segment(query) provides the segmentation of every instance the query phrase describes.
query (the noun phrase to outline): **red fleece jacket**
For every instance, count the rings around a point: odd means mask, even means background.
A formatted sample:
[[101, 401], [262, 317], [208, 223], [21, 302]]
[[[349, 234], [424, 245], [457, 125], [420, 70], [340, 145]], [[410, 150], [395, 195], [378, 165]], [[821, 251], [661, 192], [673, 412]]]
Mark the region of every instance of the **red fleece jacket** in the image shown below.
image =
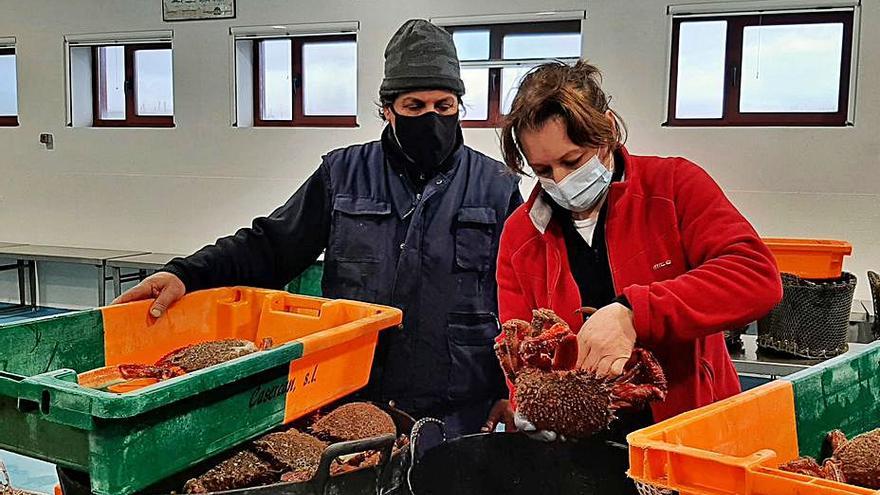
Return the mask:
[[[739, 393], [739, 381], [720, 332], [741, 326], [764, 316], [782, 297], [781, 281], [773, 256], [746, 219], [736, 210], [707, 172], [685, 159], [630, 155], [622, 148], [625, 165], [625, 180], [610, 185], [605, 232], [612, 277], [616, 293], [625, 295], [632, 306], [638, 345], [653, 351], [663, 367], [670, 385], [666, 401], [651, 406], [656, 422]], [[577, 330], [583, 323], [574, 310], [581, 306], [579, 291], [569, 267], [564, 238], [560, 227], [552, 218], [542, 235], [529, 214], [538, 196], [537, 186], [529, 201], [516, 210], [506, 222], [500, 241], [497, 275], [500, 320], [517, 319], [530, 320], [533, 308], [551, 308]]]

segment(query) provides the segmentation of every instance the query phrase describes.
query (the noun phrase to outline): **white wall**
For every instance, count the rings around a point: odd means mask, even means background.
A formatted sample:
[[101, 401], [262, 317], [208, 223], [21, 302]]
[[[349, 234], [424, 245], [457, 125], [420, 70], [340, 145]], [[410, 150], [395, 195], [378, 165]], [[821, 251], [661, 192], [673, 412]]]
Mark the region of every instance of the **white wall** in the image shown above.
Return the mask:
[[[377, 138], [381, 128], [374, 109], [386, 42], [407, 18], [586, 9], [584, 54], [604, 70], [607, 88], [630, 127], [629, 149], [637, 153], [686, 156], [706, 167], [763, 235], [841, 238], [854, 243], [855, 254], [846, 265], [863, 279], [866, 268], [880, 268], [880, 164], [880, 84], [880, 5], [871, 0], [863, 7], [860, 72], [856, 127], [841, 129], [715, 129], [663, 128], [668, 35], [667, 0], [489, 0], [484, 2], [411, 0], [380, 9], [378, 1], [326, 1], [238, 0], [236, 20], [163, 23], [160, 0], [0, 0], [0, 36], [17, 36], [19, 60], [20, 128], [0, 129], [0, 240], [187, 253], [279, 206], [316, 167], [324, 151]], [[228, 27], [359, 20], [359, 129], [231, 128]], [[86, 129], [65, 127], [63, 56], [63, 34], [174, 29], [175, 129]], [[95, 304], [90, 267], [43, 265], [40, 288], [45, 303], [74, 307]], [[497, 136], [493, 130], [468, 130], [466, 143], [497, 158]], [[17, 297], [14, 273], [0, 273], [0, 301]], [[39, 132], [55, 133], [55, 150], [46, 152], [38, 142]], [[857, 296], [869, 298], [864, 282]]]
[[664, 14], [667, 4], [681, 2], [659, 0], [615, 1], [589, 1], [584, 53], [605, 72], [605, 82], [630, 129], [629, 149], [635, 153], [685, 156], [706, 168], [763, 236], [843, 239], [853, 243], [853, 256], [845, 260], [845, 268], [859, 276], [858, 299], [871, 299], [865, 274], [868, 269], [880, 270], [880, 4], [875, 0], [862, 1], [862, 10], [858, 88], [855, 128], [663, 128], [667, 73], [668, 19]]

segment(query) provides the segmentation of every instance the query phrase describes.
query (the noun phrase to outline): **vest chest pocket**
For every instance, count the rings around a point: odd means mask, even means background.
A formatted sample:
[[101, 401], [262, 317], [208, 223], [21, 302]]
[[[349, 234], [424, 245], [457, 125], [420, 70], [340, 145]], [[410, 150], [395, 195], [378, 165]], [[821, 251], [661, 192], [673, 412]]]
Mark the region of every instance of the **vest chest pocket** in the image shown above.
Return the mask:
[[494, 242], [497, 223], [495, 210], [487, 207], [464, 207], [459, 210], [455, 227], [455, 254], [456, 264], [460, 269], [468, 271], [489, 271], [496, 255]]
[[339, 261], [346, 261], [363, 262], [368, 261], [377, 262], [381, 260], [383, 247], [382, 242], [386, 241], [387, 235], [383, 231], [389, 225], [386, 221], [391, 214], [391, 208], [390, 203], [372, 198], [338, 195], [334, 199], [334, 206], [333, 225], [330, 245], [330, 249]]

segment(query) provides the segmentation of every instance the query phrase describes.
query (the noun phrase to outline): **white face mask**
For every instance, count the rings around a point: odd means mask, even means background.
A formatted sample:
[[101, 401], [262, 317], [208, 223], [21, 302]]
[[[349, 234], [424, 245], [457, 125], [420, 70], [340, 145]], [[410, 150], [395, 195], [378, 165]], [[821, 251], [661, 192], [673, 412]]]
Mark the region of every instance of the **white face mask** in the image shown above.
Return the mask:
[[612, 173], [599, 159], [597, 154], [557, 184], [553, 179], [538, 177], [541, 186], [559, 206], [574, 212], [582, 212], [593, 208], [604, 196], [612, 179]]

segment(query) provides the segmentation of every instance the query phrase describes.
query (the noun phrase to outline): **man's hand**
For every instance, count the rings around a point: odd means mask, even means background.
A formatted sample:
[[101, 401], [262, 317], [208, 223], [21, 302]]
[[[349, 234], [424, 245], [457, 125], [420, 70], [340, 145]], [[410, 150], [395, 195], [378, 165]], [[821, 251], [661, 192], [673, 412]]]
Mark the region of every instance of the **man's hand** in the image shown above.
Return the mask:
[[489, 416], [485, 424], [481, 429], [482, 432], [490, 432], [494, 431], [498, 423], [504, 423], [506, 432], [516, 431], [516, 427], [514, 423], [514, 414], [511, 406], [509, 400], [505, 399], [501, 399], [496, 402], [490, 411]]
[[150, 309], [150, 314], [155, 318], [161, 317], [172, 304], [185, 295], [186, 291], [185, 285], [176, 275], [166, 272], [158, 272], [148, 277], [136, 286], [124, 293], [111, 303], [118, 304], [154, 298], [156, 298]]

